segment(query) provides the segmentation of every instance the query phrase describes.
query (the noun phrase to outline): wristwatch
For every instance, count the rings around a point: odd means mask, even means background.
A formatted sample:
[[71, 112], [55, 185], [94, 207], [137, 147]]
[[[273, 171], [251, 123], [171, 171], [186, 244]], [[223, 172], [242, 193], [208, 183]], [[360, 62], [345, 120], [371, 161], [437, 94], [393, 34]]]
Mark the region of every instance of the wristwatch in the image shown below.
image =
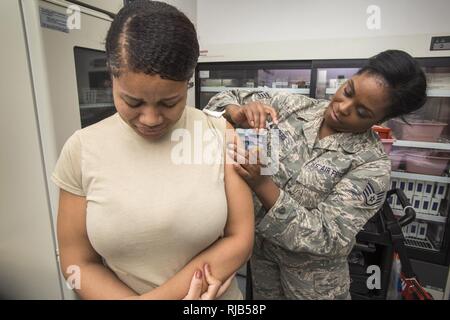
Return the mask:
[[206, 114], [216, 118], [219, 118], [223, 116], [233, 127], [236, 127], [236, 125], [229, 115], [227, 114], [225, 109], [222, 111], [214, 111], [206, 109], [203, 109], [203, 112], [206, 113]]
[[213, 117], [218, 118], [222, 117], [225, 113], [226, 112], [225, 110], [221, 111], [214, 111], [206, 109], [203, 109], [203, 112]]

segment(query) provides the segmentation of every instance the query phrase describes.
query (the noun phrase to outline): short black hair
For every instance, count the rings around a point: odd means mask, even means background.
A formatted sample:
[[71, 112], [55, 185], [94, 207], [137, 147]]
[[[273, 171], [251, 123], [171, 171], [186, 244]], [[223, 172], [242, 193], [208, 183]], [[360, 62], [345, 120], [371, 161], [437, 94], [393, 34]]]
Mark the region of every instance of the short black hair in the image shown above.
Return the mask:
[[390, 102], [390, 110], [384, 121], [392, 118], [404, 116], [417, 110], [425, 104], [427, 97], [426, 91], [427, 87], [426, 77], [424, 72], [418, 62], [412, 56], [405, 52], [400, 50], [386, 50], [369, 59], [367, 63], [363, 68], [359, 70], [357, 74], [367, 74], [381, 77], [387, 83], [389, 92]]
[[199, 55], [199, 45], [194, 25], [186, 16], [176, 8], [163, 2], [144, 0], [138, 0], [129, 3], [122, 8], [113, 20], [106, 37], [106, 53], [108, 68], [113, 77], [119, 77], [124, 70], [152, 75], [158, 75], [162, 78], [180, 81], [188, 81], [193, 74]]

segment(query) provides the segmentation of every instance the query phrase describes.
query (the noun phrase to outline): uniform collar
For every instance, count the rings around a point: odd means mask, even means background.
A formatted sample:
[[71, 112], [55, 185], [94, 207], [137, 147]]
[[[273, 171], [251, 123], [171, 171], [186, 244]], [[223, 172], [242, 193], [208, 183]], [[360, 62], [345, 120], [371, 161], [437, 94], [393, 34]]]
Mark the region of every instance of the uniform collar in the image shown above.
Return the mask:
[[319, 118], [323, 117], [323, 113], [324, 113], [330, 101], [324, 100], [317, 100], [317, 104], [309, 108], [303, 109], [301, 109], [295, 112], [296, 114], [297, 119], [301, 119], [307, 122], [313, 121]]
[[369, 141], [375, 138], [373, 131], [369, 129], [366, 132], [354, 134], [355, 133], [339, 133], [342, 135], [339, 139], [339, 142], [342, 149], [349, 153], [356, 153], [365, 149]]
[[319, 101], [319, 103], [313, 107], [305, 110], [300, 110], [296, 112], [296, 118], [304, 122], [302, 127], [306, 140], [308, 146], [311, 151], [314, 146], [317, 136], [320, 127], [322, 122], [323, 117], [323, 113], [324, 113], [328, 104], [324, 101]]
[[[323, 139], [319, 142], [319, 146], [321, 145], [326, 149], [338, 151], [341, 147], [346, 153], [356, 153], [364, 149], [369, 140], [377, 139], [373, 131], [369, 129], [368, 131], [361, 133], [352, 133], [344, 132], [335, 134], [327, 138]], [[312, 108], [312, 110], [302, 111], [297, 112], [297, 119], [301, 119], [304, 121], [303, 130], [309, 148], [312, 149], [316, 140], [319, 130], [323, 120], [323, 115], [328, 105], [329, 101], [323, 100], [319, 102], [316, 108]]]

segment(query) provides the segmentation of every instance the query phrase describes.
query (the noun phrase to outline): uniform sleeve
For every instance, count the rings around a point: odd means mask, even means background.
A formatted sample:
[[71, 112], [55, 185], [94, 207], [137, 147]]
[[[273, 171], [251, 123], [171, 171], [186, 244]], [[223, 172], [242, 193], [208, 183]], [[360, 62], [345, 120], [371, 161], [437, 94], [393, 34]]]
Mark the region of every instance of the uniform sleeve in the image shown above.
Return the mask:
[[267, 239], [288, 250], [296, 252], [305, 252], [316, 255], [334, 257], [348, 255], [352, 248], [356, 234], [361, 230], [366, 223], [382, 206], [389, 188], [390, 172], [390, 164], [388, 160], [382, 159], [362, 165], [347, 173], [325, 200], [318, 205], [317, 209], [308, 209], [302, 206], [287, 193], [282, 190], [276, 202], [257, 226], [258, 231]]
[[82, 186], [81, 159], [81, 145], [79, 136], [76, 132], [68, 139], [63, 147], [52, 176], [52, 181], [60, 188], [71, 193], [81, 196], [86, 196]]
[[226, 106], [231, 104], [241, 106], [256, 101], [272, 106], [279, 114], [279, 122], [293, 113], [305, 108], [312, 106], [317, 103], [317, 100], [308, 97], [300, 94], [292, 94], [287, 92], [279, 91], [247, 90], [236, 89], [234, 90], [224, 91], [217, 94], [211, 98], [211, 99], [204, 109], [215, 112], [223, 112]]
[[211, 98], [211, 99], [205, 107], [206, 110], [216, 111], [220, 112], [224, 110], [226, 106], [232, 104], [240, 106], [248, 103], [252, 101], [259, 101], [271, 105], [272, 101], [274, 97], [280, 94], [276, 92], [270, 92], [251, 90], [246, 90], [236, 89], [234, 90], [224, 91], [217, 94]]

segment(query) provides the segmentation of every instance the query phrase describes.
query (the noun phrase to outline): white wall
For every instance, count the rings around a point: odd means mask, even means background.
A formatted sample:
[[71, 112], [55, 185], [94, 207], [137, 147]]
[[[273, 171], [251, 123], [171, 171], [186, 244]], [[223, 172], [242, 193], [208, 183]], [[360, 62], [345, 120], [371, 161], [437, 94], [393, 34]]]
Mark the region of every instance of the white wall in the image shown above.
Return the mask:
[[[289, 59], [364, 58], [389, 48], [397, 48], [405, 50], [416, 56], [448, 56], [450, 51], [429, 52], [431, 35], [450, 35], [450, 0], [342, 0], [338, 1], [322, 0], [247, 0], [243, 1], [233, 0], [197, 0], [197, 26], [202, 50], [208, 50], [209, 57], [202, 57], [201, 61], [254, 60]], [[370, 15], [366, 11], [369, 5], [377, 5], [381, 11], [381, 28], [377, 30], [369, 30], [366, 24]]]
[[[191, 20], [194, 25], [196, 25], [197, 21], [197, 0], [166, 0], [162, 2], [164, 2], [176, 7], [177, 8], [181, 11]], [[192, 88], [188, 90], [187, 101], [187, 105], [191, 106], [195, 106], [195, 90], [196, 89]], [[194, 77], [192, 77], [191, 81], [194, 82]]]
[[181, 11], [196, 25], [197, 17], [197, 0], [163, 0], [163, 2], [167, 3], [173, 6], [174, 6]]

